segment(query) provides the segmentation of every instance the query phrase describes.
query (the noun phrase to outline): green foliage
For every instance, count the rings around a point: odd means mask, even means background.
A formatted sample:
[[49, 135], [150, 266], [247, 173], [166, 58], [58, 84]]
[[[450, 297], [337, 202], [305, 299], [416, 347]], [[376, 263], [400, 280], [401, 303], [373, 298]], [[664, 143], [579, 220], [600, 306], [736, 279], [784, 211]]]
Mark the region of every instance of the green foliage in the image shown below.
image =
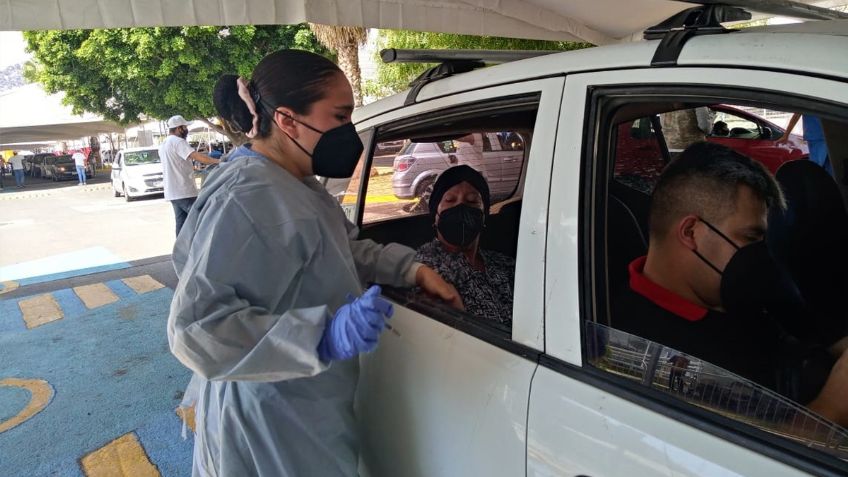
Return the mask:
[[126, 124], [146, 117], [164, 119], [178, 113], [187, 118], [207, 118], [215, 115], [212, 99], [213, 86], [221, 74], [231, 73], [249, 77], [252, 69], [265, 54], [283, 48], [298, 48], [317, 52], [329, 56], [329, 52], [318, 43], [306, 25], [285, 26], [169, 27], [90, 30], [40, 31], [25, 32], [24, 37], [36, 61], [26, 67], [27, 80], [40, 82], [49, 93], [65, 92], [65, 101], [77, 113], [84, 111], [100, 114], [107, 119]]
[[383, 64], [379, 57], [379, 50], [387, 48], [412, 49], [483, 49], [506, 50], [572, 50], [585, 48], [593, 46], [587, 43], [562, 42], [495, 37], [486, 37], [452, 34], [419, 32], [400, 30], [381, 30], [378, 35], [377, 43], [378, 49], [375, 60], [377, 64], [377, 80], [367, 81], [364, 87], [366, 95], [372, 97], [384, 97], [407, 89], [410, 82], [433, 64]]

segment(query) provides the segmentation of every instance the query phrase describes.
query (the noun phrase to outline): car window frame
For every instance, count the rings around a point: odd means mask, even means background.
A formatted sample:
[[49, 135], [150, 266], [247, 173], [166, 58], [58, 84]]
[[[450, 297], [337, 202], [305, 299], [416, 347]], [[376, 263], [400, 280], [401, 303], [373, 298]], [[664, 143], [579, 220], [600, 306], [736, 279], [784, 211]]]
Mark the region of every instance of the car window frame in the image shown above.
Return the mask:
[[[581, 207], [580, 271], [581, 343], [582, 366], [568, 366], [569, 374], [583, 377], [592, 376], [596, 385], [651, 409], [670, 415], [693, 426], [803, 470], [822, 475], [839, 475], [838, 470], [847, 464], [836, 457], [825, 455], [736, 420], [688, 404], [659, 391], [624, 382], [620, 378], [587, 365], [585, 326], [585, 317], [591, 317], [593, 322], [599, 322], [598, 317], [608, 317], [608, 298], [606, 294], [606, 257], [598, 261], [599, 238], [605, 237], [606, 225], [598, 214], [606, 210], [608, 193], [607, 187], [613, 171], [615, 125], [611, 123], [610, 104], [602, 104], [612, 97], [618, 97], [622, 103], [638, 100], [665, 102], [711, 102], [726, 104], [760, 106], [771, 106], [777, 109], [799, 111], [840, 118], [848, 123], [848, 103], [842, 105], [830, 100], [806, 98], [802, 95], [791, 95], [750, 87], [707, 86], [698, 84], [659, 83], [650, 85], [618, 83], [612, 85], [595, 87], [587, 97], [587, 122], [594, 127], [586, 127], [582, 153], [581, 196], [590, 195], [592, 206]], [[563, 362], [555, 362], [556, 367], [562, 369]], [[540, 363], [549, 361], [544, 355]]]
[[[522, 197], [523, 208], [542, 211], [541, 215], [521, 214], [519, 221], [519, 232], [513, 301], [513, 310], [522, 309], [520, 316], [513, 311], [513, 321], [511, 337], [492, 332], [489, 325], [479, 323], [479, 319], [470, 322], [459, 314], [443, 308], [440, 312], [424, 305], [410, 305], [403, 296], [393, 296], [400, 303], [426, 313], [428, 317], [514, 353], [535, 360], [544, 348], [544, 295], [540, 277], [538, 286], [519, 281], [519, 277], [532, 275], [539, 276], [537, 265], [545, 260], [544, 232], [550, 182], [549, 178], [564, 83], [564, 75], [547, 78], [532, 79], [455, 93], [370, 117], [357, 125], [361, 134], [367, 131], [381, 131], [383, 140], [391, 140], [394, 136], [384, 133], [387, 129], [395, 134], [420, 124], [423, 115], [430, 114], [444, 118], [444, 111], [451, 111], [460, 116], [481, 113], [487, 108], [503, 109], [502, 100], [526, 101], [528, 96], [538, 96], [532, 139], [524, 138], [525, 162], [521, 175], [512, 196], [519, 190], [526, 191]], [[367, 180], [362, 177], [355, 224], [360, 227], [367, 193]], [[373, 160], [373, 144], [366, 148], [369, 153], [361, 173], [366, 174]], [[469, 105], [477, 105], [482, 108], [469, 111]], [[372, 138], [372, 143], [377, 144], [376, 133]], [[526, 194], [529, 189], [535, 193]]]

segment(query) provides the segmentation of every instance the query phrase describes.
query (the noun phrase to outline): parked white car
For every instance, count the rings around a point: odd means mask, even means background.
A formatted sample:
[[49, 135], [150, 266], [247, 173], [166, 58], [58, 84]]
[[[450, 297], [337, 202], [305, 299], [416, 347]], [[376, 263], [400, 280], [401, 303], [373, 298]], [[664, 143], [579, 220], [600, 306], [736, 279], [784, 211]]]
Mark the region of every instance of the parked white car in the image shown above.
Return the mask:
[[127, 202], [140, 197], [163, 193], [163, 167], [156, 147], [141, 147], [120, 150], [112, 164], [111, 179], [115, 197], [124, 196]]
[[[716, 105], [756, 109], [757, 114], [783, 118], [796, 112], [822, 117], [835, 171], [844, 174], [848, 155], [848, 22], [830, 21], [691, 37], [678, 51], [655, 40], [549, 55], [437, 78], [407, 92], [367, 105], [353, 113], [367, 152], [383, 141], [437, 144], [473, 133], [515, 132], [522, 138], [519, 179], [510, 199], [493, 206], [482, 245], [516, 257], [513, 327], [505, 330], [412, 292], [388, 289], [383, 292], [396, 303], [391, 332], [384, 333], [376, 351], [363, 357], [356, 405], [363, 428], [361, 476], [753, 476], [848, 475], [848, 431], [784, 397], [691, 355], [673, 374], [670, 356], [687, 353], [616, 330], [608, 301], [626, 282], [626, 264], [646, 249], [648, 195], [670, 153], [657, 116], [673, 111]], [[391, 181], [370, 171], [374, 153], [367, 154], [339, 201], [367, 239], [418, 246], [433, 238], [431, 217], [392, 195]], [[833, 185], [848, 197], [848, 186], [841, 180]], [[813, 242], [830, 232], [807, 231]], [[632, 127], [643, 118], [644, 130]]]

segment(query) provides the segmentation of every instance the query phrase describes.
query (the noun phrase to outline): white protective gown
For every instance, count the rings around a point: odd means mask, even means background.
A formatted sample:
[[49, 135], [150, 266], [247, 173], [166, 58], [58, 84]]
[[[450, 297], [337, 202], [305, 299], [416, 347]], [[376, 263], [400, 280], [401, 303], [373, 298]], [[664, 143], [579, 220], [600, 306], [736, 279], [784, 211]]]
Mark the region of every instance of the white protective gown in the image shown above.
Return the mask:
[[407, 287], [415, 251], [397, 244], [383, 246], [369, 240], [354, 240], [358, 232], [337, 203], [312, 176], [300, 181], [279, 166], [243, 146], [209, 176], [174, 246], [173, 261], [179, 280], [170, 310], [168, 334], [171, 351], [182, 363], [194, 371], [197, 388], [194, 475], [228, 476], [356, 476], [358, 454], [353, 402], [358, 375], [358, 358], [327, 365], [319, 360], [316, 349], [327, 321], [346, 300], [346, 294], [361, 295], [365, 281]]

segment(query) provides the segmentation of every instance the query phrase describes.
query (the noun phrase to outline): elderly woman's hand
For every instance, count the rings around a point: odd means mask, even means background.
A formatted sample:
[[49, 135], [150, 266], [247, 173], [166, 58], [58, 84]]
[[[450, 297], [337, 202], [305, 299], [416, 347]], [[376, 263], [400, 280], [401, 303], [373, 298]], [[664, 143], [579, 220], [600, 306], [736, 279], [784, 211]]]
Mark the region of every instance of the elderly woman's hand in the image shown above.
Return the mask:
[[447, 282], [436, 272], [431, 268], [423, 264], [417, 271], [415, 276], [416, 284], [426, 293], [444, 301], [453, 307], [460, 310], [464, 310], [464, 306], [461, 298], [458, 292], [454, 286]]

